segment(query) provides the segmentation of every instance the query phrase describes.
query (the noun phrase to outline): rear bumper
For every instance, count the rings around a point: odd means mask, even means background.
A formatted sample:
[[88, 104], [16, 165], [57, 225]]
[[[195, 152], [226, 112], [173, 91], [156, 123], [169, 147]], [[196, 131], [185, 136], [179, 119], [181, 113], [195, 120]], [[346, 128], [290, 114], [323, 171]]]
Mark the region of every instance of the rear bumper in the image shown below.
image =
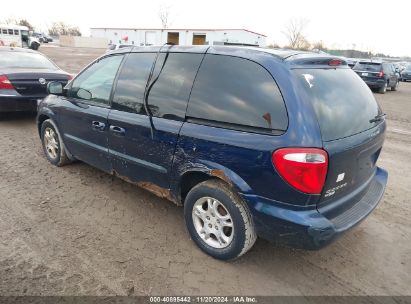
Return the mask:
[[380, 88], [384, 86], [386, 82], [386, 80], [384, 79], [379, 79], [377, 80], [364, 80], [369, 87], [372, 88]]
[[[271, 241], [283, 243], [290, 246], [298, 248], [315, 250], [324, 247], [333, 241], [339, 236], [366, 218], [379, 203], [384, 193], [387, 182], [388, 175], [386, 171], [378, 167], [375, 175], [371, 180], [367, 190], [362, 198], [348, 209], [339, 214], [334, 214], [333, 217], [328, 216], [316, 209], [304, 210], [295, 210], [281, 206], [263, 198], [251, 195], [241, 195], [249, 204], [258, 236]], [[341, 205], [340, 201], [337, 205]]]
[[1, 96], [0, 94], [0, 112], [7, 112], [26, 111], [30, 111], [34, 112], [37, 111], [37, 107], [38, 101], [44, 99], [41, 97], [34, 97], [12, 96]]

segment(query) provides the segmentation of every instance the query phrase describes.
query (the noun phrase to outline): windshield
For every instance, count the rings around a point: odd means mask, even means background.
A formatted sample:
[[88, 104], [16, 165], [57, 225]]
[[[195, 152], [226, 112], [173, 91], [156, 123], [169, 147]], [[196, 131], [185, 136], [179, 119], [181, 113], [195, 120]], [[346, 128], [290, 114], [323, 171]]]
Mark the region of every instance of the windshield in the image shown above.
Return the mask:
[[358, 62], [354, 67], [353, 69], [355, 70], [368, 71], [378, 72], [380, 71], [382, 66], [381, 63], [363, 62]]
[[40, 54], [36, 53], [16, 52], [2, 52], [2, 56], [0, 56], [0, 67], [5, 68], [19, 68], [42, 69], [50, 69], [57, 70], [58, 68], [49, 60], [44, 56]]
[[408, 72], [411, 71], [411, 65], [409, 65], [404, 69]]
[[329, 141], [346, 137], [356, 134], [371, 128], [375, 125], [375, 122], [371, 123], [370, 120], [376, 117], [379, 113], [379, 107], [372, 93], [363, 80], [354, 72], [350, 69], [295, 69], [293, 71], [303, 91], [303, 97], [311, 101], [315, 111], [324, 141]]

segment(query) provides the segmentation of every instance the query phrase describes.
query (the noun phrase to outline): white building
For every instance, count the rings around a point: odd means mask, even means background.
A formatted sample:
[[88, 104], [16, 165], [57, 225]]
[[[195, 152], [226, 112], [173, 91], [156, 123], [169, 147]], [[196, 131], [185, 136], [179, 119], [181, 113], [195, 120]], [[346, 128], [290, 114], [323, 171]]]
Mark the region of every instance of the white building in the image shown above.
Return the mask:
[[168, 42], [180, 45], [244, 45], [265, 47], [266, 43], [266, 36], [258, 33], [243, 29], [151, 29], [117, 28], [91, 28], [91, 37], [106, 38], [111, 43], [122, 43], [133, 44], [137, 46], [157, 45], [161, 45]]

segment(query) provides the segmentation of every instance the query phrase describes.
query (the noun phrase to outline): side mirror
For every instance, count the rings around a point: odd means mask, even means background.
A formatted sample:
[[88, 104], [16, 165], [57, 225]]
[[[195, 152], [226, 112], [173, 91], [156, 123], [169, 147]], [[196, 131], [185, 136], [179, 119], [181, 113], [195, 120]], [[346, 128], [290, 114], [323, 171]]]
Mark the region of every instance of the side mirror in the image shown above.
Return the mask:
[[63, 95], [63, 87], [62, 83], [54, 81], [47, 83], [47, 90], [48, 94], [61, 95]]
[[89, 91], [85, 89], [81, 88], [77, 91], [77, 97], [78, 97], [85, 100], [91, 100], [92, 98], [92, 93]]

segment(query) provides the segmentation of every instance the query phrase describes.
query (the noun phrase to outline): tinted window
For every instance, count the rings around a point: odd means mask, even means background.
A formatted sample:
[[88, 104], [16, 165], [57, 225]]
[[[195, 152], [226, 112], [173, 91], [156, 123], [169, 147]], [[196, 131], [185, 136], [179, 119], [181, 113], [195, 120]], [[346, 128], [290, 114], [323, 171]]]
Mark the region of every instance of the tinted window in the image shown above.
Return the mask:
[[153, 53], [133, 53], [128, 56], [119, 75], [113, 100], [112, 107], [119, 110], [141, 114], [145, 114], [144, 101], [144, 93], [146, 84], [155, 56]]
[[[188, 100], [193, 81], [203, 56], [202, 54], [174, 53], [165, 54], [163, 53], [159, 56], [152, 80], [153, 85], [149, 93], [148, 104], [153, 116], [179, 120], [184, 119]], [[158, 73], [160, 75], [157, 80]]]
[[9, 35], [13, 35], [13, 30], [12, 29], [8, 29], [8, 33]]
[[19, 30], [14, 30], [14, 35], [19, 35]]
[[70, 92], [70, 96], [79, 99], [87, 100], [95, 103], [108, 104], [112, 87], [115, 77], [123, 56], [110, 56], [102, 59], [95, 63], [80, 74], [74, 81]]
[[187, 116], [206, 120], [226, 123], [244, 126], [267, 130], [286, 130], [288, 121], [286, 110], [282, 96], [275, 82], [270, 74], [261, 66], [249, 60], [226, 56], [214, 55], [207, 55], [203, 62], [195, 82], [188, 107]]
[[354, 72], [350, 69], [295, 69], [293, 72], [296, 76], [302, 89], [303, 97], [311, 100], [320, 126], [323, 140], [326, 141], [342, 138], [364, 131], [376, 125], [370, 122], [379, 112], [379, 108], [371, 91], [362, 79]]
[[44, 56], [40, 54], [36, 53], [24, 52], [15, 52], [2, 52], [0, 59], [0, 67], [17, 68], [43, 69], [50, 69], [55, 70], [58, 68]]
[[354, 66], [354, 70], [369, 71], [374, 72], [379, 72], [380, 71], [382, 66], [381, 63], [363, 62], [356, 62], [358, 63]]
[[7, 29], [2, 29], [2, 33], [5, 34], [7, 34]]

